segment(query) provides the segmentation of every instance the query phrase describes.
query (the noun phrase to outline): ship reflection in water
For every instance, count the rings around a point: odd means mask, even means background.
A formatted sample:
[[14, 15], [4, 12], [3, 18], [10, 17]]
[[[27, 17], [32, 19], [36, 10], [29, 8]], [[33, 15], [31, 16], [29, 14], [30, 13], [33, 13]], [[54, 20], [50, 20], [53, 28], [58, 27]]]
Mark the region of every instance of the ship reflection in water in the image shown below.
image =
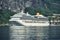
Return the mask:
[[42, 27], [34, 27], [36, 26], [32, 27], [20, 26], [14, 26], [10, 27], [10, 40], [48, 40], [48, 27], [44, 27], [46, 26]]

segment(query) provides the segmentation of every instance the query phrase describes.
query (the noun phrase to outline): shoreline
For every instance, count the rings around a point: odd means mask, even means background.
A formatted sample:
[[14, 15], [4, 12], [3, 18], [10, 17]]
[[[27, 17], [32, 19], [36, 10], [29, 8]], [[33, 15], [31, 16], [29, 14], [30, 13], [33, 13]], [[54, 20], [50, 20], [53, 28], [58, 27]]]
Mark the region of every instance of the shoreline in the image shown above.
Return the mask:
[[9, 24], [0, 24], [0, 26], [9, 26]]

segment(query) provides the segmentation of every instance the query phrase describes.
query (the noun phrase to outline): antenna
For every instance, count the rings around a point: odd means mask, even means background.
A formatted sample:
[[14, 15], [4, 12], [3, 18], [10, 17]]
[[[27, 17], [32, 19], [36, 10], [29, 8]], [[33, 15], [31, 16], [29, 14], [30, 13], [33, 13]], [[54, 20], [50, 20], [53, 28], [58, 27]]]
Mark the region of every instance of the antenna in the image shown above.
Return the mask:
[[24, 10], [21, 10], [21, 13], [24, 13]]

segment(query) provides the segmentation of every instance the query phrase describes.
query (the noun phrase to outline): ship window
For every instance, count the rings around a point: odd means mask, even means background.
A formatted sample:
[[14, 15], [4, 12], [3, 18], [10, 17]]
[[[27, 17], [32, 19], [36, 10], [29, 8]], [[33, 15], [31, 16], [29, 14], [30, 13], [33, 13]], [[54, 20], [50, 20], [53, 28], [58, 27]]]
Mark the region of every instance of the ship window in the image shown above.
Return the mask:
[[27, 20], [23, 21], [23, 22], [30, 23], [45, 23], [47, 22], [35, 21], [31, 20], [33, 21], [25, 21]]

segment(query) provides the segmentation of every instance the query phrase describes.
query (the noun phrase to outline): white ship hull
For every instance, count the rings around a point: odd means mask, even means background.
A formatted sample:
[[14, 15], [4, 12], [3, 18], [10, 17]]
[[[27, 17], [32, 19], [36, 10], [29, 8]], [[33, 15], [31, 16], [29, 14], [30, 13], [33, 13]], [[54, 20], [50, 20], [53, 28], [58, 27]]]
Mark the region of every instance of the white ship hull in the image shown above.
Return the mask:
[[44, 23], [26, 23], [21, 21], [23, 20], [18, 20], [17, 22], [25, 26], [49, 26], [49, 23], [48, 22]]

